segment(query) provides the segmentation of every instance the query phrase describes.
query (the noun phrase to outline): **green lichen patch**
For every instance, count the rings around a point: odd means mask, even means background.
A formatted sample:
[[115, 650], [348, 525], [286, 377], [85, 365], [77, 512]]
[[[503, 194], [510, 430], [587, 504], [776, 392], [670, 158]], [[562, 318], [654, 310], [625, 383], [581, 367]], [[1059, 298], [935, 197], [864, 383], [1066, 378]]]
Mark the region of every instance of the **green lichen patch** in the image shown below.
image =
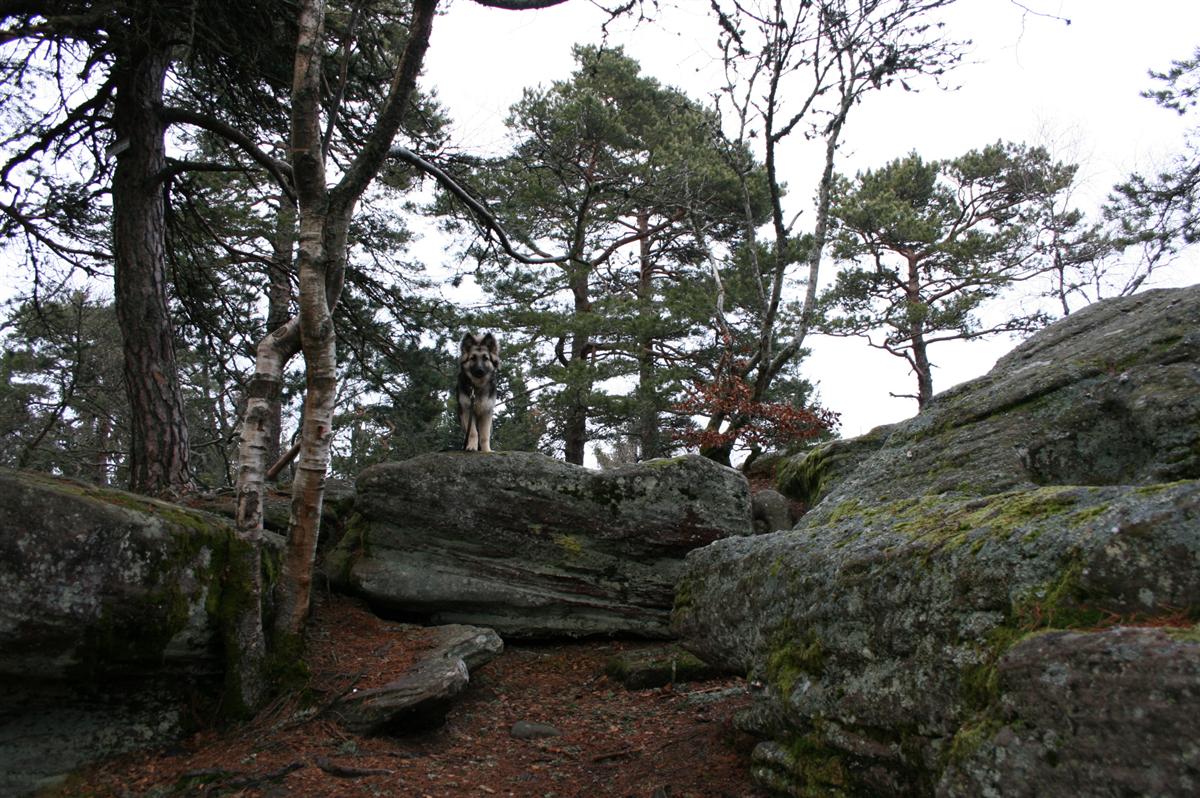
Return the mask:
[[806, 678], [816, 680], [825, 676], [826, 652], [817, 634], [811, 628], [799, 634], [790, 627], [785, 627], [772, 635], [766, 662], [766, 677], [768, 682], [777, 693], [784, 697], [790, 696], [800, 680]]
[[664, 650], [630, 651], [610, 658], [605, 665], [605, 676], [632, 690], [656, 688], [671, 684], [679, 684], [713, 679], [721, 675], [721, 671], [709, 665], [691, 653], [677, 648]]
[[582, 554], [583, 550], [583, 546], [577, 537], [570, 535], [563, 534], [556, 537], [554, 542], [565, 553], [568, 558], [575, 558]]
[[764, 743], [756, 748], [752, 760], [752, 774], [756, 781], [769, 789], [772, 793], [800, 798], [838, 798], [854, 794], [851, 788], [850, 768], [839, 751], [829, 746], [815, 732], [794, 736], [776, 743]]

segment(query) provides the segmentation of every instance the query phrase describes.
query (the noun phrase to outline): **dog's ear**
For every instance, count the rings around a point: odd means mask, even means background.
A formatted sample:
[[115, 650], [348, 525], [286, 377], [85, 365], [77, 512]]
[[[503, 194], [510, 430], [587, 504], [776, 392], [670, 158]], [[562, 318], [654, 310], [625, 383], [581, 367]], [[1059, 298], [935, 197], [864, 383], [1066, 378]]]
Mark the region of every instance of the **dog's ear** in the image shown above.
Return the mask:
[[498, 356], [498, 341], [492, 333], [487, 333], [479, 344], [486, 347], [490, 354], [494, 356]]
[[460, 350], [464, 355], [471, 347], [476, 346], [480, 343], [473, 333], [467, 333], [460, 342]]

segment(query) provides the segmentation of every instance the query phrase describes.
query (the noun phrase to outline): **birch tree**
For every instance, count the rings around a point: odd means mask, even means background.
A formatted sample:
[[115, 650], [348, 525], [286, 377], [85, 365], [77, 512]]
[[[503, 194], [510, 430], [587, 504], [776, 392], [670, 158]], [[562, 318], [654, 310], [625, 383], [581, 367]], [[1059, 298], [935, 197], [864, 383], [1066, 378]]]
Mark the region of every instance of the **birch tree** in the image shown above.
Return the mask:
[[[437, 9], [437, 0], [412, 1], [408, 30], [383, 100], [366, 129], [354, 156], [331, 185], [327, 175], [328, 137], [334, 126], [322, 116], [322, 96], [328, 83], [323, 66], [326, 4], [320, 0], [300, 0], [297, 12], [297, 40], [291, 90], [288, 148], [290, 181], [297, 206], [297, 237], [298, 313], [264, 338], [257, 348], [256, 370], [248, 393], [240, 451], [237, 491], [237, 527], [247, 544], [241, 571], [253, 580], [251, 597], [237, 623], [234, 642], [239, 651], [239, 686], [242, 702], [253, 706], [260, 698], [266, 645], [261, 614], [261, 574], [262, 506], [270, 431], [270, 403], [281, 387], [284, 366], [292, 356], [302, 353], [305, 373], [305, 395], [286, 549], [276, 591], [273, 643], [284, 654], [295, 649], [308, 612], [325, 477], [329, 463], [337, 385], [336, 336], [333, 314], [345, 280], [349, 229], [358, 201], [392, 156], [398, 155], [392, 145], [412, 104]], [[483, 5], [516, 10], [554, 6], [563, 0], [475, 0]]]

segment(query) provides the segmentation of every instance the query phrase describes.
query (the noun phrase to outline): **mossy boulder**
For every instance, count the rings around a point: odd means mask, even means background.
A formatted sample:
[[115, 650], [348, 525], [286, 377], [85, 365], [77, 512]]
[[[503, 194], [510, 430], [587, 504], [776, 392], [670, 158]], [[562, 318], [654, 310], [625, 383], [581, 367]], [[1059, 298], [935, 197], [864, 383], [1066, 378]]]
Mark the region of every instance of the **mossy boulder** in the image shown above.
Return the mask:
[[610, 658], [605, 664], [605, 675], [633, 691], [715, 679], [726, 673], [706, 663], [691, 653], [672, 645], [666, 647], [660, 646], [656, 648], [637, 649], [623, 652]]
[[0, 697], [0, 793], [18, 795], [55, 782], [83, 763], [176, 739], [197, 712], [215, 717], [228, 653], [223, 648], [226, 628], [247, 592], [231, 581], [231, 561], [242, 545], [224, 519], [133, 494], [30, 473], [0, 470], [0, 677], [6, 686]]
[[829, 441], [802, 453], [794, 455], [779, 464], [776, 474], [776, 485], [782, 494], [809, 507], [816, 505], [838, 482], [858, 468], [863, 461], [882, 448], [895, 425], [882, 425], [859, 437]]
[[719, 542], [690, 554], [677, 596], [673, 627], [687, 647], [709, 662], [746, 673], [764, 687], [739, 724], [765, 738], [753, 760], [759, 783], [783, 794], [903, 795], [1180, 794], [1197, 769], [1196, 747], [1179, 742], [1200, 735], [1197, 623], [1200, 608], [1200, 288], [1155, 292], [1094, 306], [1036, 336], [999, 362], [991, 374], [941, 395], [920, 416], [895, 426], [857, 467], [819, 485], [824, 497], [790, 532]]
[[325, 564], [334, 581], [388, 610], [428, 617], [435, 622], [459, 622], [491, 627], [507, 637], [547, 637], [624, 634], [667, 637], [675, 584], [686, 552], [721, 538], [749, 534], [752, 528], [749, 486], [741, 473], [696, 456], [651, 461], [614, 470], [593, 471], [527, 452], [446, 452], [370, 467], [357, 480], [356, 516], [342, 542]]
[[154, 672], [173, 667], [196, 672], [213, 672], [221, 669], [219, 646], [223, 580], [229, 552], [237, 539], [228, 523], [215, 516], [129, 493], [22, 472], [0, 471], [0, 675], [73, 678]]

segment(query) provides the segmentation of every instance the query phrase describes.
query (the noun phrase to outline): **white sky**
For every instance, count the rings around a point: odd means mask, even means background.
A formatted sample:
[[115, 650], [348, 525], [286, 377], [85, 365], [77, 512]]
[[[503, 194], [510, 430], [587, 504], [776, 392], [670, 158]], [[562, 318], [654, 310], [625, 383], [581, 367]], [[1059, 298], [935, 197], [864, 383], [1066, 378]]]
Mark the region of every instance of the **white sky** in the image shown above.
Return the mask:
[[[950, 157], [1001, 139], [1047, 144], [1060, 159], [1079, 162], [1084, 183], [1078, 202], [1088, 212], [1132, 169], [1150, 170], [1181, 145], [1186, 122], [1138, 94], [1151, 85], [1146, 70], [1167, 68], [1172, 60], [1188, 57], [1200, 42], [1200, 1], [1186, 0], [1024, 0], [1025, 6], [1072, 19], [1072, 24], [1026, 14], [1011, 0], [962, 0], [945, 15], [951, 37], [972, 40], [969, 62], [949, 77], [960, 89], [945, 93], [926, 83], [918, 94], [895, 90], [869, 98], [850, 118], [838, 168], [845, 173], [875, 167], [914, 149], [927, 158]], [[452, 118], [455, 143], [474, 153], [498, 154], [506, 149], [503, 120], [524, 87], [566, 78], [573, 69], [572, 44], [599, 41], [601, 14], [584, 0], [536, 12], [505, 12], [455, 0], [435, 25], [424, 84], [435, 88]], [[913, 380], [903, 362], [857, 341], [815, 337], [808, 342], [815, 352], [805, 363], [805, 375], [819, 385], [822, 403], [842, 414], [841, 434], [851, 436], [915, 413], [915, 401], [889, 398], [888, 392], [911, 393]], [[664, 9], [658, 25], [616, 26], [607, 39], [641, 62], [644, 72], [702, 99], [715, 87], [715, 30], [704, 14], [705, 0], [678, 0], [679, 7]], [[932, 347], [935, 391], [985, 373], [1014, 341], [994, 340]], [[797, 152], [781, 161], [781, 175], [790, 185], [794, 199], [812, 196], [818, 159]], [[1177, 266], [1155, 285], [1196, 282], [1196, 258]], [[453, 247], [433, 249], [426, 243], [419, 250], [453, 254]]]

